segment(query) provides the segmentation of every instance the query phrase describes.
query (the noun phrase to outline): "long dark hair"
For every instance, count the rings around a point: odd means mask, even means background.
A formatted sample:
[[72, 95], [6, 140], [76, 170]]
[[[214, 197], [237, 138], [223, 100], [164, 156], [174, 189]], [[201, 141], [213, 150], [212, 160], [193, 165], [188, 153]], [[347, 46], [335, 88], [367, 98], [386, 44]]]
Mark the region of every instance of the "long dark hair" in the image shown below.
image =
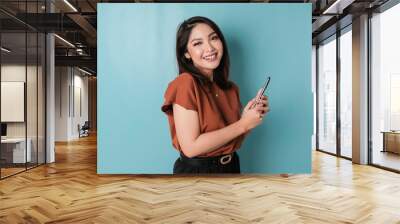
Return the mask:
[[186, 72], [190, 73], [199, 83], [208, 85], [211, 84], [209, 79], [198, 70], [193, 64], [192, 60], [190, 60], [185, 57], [185, 53], [187, 52], [187, 44], [193, 27], [200, 23], [208, 24], [216, 33], [222, 42], [223, 46], [223, 55], [220, 62], [219, 66], [215, 69], [214, 68], [213, 81], [222, 89], [228, 89], [233, 85], [229, 80], [229, 64], [230, 66], [228, 49], [223, 35], [218, 26], [211, 20], [205, 17], [196, 16], [188, 19], [183, 22], [179, 27], [177, 32], [176, 41], [176, 56], [180, 74]]

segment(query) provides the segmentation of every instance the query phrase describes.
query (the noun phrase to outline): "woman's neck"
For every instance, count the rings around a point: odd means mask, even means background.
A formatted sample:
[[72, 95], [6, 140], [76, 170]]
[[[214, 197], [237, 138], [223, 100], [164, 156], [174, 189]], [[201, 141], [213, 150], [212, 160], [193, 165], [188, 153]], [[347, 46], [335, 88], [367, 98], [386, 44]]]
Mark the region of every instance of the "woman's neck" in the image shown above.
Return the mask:
[[203, 72], [203, 75], [208, 78], [212, 83], [213, 81], [213, 72], [210, 73], [210, 72], [207, 73]]
[[205, 76], [211, 81], [213, 81], [213, 75], [214, 71], [213, 70], [203, 69], [199, 69], [201, 73]]

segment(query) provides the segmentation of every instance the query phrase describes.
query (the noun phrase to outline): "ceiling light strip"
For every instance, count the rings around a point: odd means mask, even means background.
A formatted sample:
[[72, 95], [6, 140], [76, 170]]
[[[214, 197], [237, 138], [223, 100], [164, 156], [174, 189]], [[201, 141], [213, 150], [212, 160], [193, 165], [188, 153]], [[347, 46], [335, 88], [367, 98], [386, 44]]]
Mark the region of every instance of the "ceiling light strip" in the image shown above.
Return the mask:
[[78, 70], [80, 70], [82, 72], [91, 76], [92, 74], [87, 71], [82, 69], [78, 67], [77, 66]]
[[337, 3], [338, 5], [341, 0], [336, 0], [334, 3], [325, 10], [324, 11], [322, 14], [326, 14], [330, 12], [330, 10], [334, 8], [335, 6], [336, 8]]
[[69, 0], [64, 0], [64, 1], [73, 11], [78, 12], [78, 10], [69, 2], [67, 1]]
[[75, 45], [74, 45], [65, 39], [60, 36], [56, 34], [53, 35], [68, 45], [74, 48], [75, 48]]
[[3, 51], [7, 53], [10, 53], [12, 51], [6, 48], [2, 47], [1, 46], [1, 51]]

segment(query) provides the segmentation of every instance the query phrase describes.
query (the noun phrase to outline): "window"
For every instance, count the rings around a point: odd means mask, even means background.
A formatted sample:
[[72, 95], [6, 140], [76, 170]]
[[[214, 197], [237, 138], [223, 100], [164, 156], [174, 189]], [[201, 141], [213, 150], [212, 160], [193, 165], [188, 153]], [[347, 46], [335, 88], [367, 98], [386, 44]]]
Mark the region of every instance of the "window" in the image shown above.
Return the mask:
[[318, 149], [332, 153], [336, 153], [336, 40], [336, 36], [333, 36], [324, 43], [320, 44], [318, 48], [318, 121]]
[[352, 158], [352, 35], [351, 26], [350, 26], [342, 31], [340, 38], [340, 123], [340, 144], [341, 142], [340, 150], [340, 154], [345, 157]]
[[400, 43], [400, 34], [398, 31], [398, 21], [400, 21], [400, 6], [399, 4], [381, 13], [373, 15], [371, 22], [371, 38], [372, 42], [371, 57], [372, 61], [371, 82], [371, 113], [372, 161], [373, 164], [397, 170], [400, 170], [400, 131], [400, 102], [400, 65], [399, 61]]

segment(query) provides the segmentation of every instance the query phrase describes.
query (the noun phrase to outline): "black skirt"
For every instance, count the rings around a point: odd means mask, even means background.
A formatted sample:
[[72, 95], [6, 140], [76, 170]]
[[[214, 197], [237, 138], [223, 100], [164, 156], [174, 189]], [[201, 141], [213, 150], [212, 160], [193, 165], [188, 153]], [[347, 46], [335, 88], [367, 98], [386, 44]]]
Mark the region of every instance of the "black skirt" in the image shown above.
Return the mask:
[[230, 158], [226, 155], [219, 156], [215, 157], [199, 157], [189, 158], [181, 154], [180, 158], [176, 160], [174, 165], [173, 172], [175, 174], [194, 174], [192, 173], [198, 174], [221, 173], [240, 173], [240, 164], [239, 157], [236, 152], [232, 153]]

